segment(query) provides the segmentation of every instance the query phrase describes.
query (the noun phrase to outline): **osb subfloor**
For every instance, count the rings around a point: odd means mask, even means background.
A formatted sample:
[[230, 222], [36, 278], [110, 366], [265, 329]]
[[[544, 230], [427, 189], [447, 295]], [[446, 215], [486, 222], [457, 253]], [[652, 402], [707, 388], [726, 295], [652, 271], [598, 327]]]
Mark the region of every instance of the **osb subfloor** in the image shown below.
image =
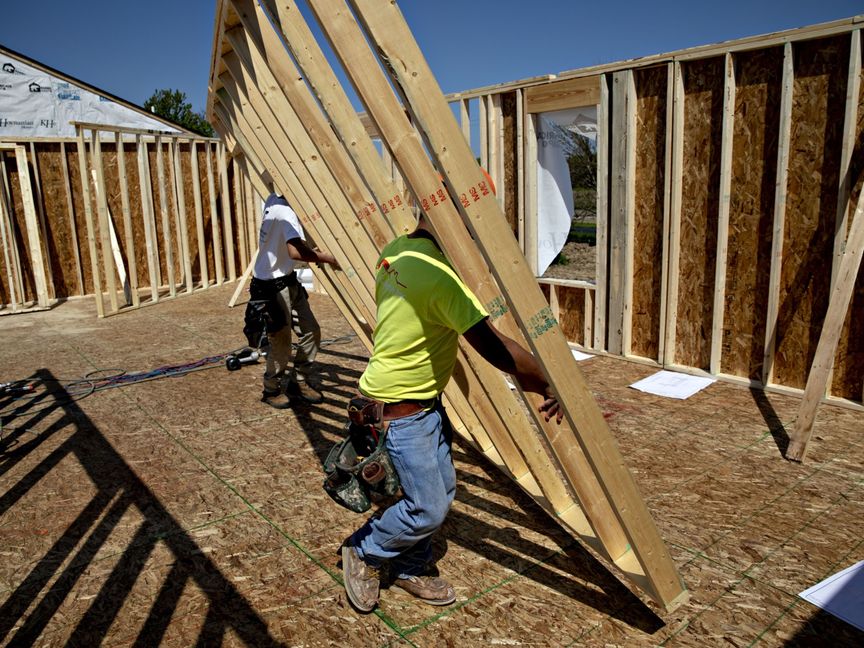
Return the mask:
[[261, 364], [230, 373], [222, 366], [88, 393], [85, 375], [97, 380], [123, 371], [133, 374], [190, 363], [240, 347], [243, 308], [226, 308], [235, 285], [227, 285], [99, 321], [91, 299], [69, 301], [48, 312], [0, 317], [0, 381], [34, 380], [35, 392], [0, 398], [3, 425], [0, 460], [0, 641], [3, 645], [78, 646], [519, 646], [697, 646], [864, 645], [864, 634], [796, 597], [803, 589], [864, 558], [864, 418], [859, 412], [822, 406], [807, 463], [793, 464], [782, 459], [786, 425], [796, 416], [798, 400], [719, 383], [684, 402], [649, 396], [627, 387], [653, 368], [599, 356], [580, 364], [691, 593], [690, 601], [669, 615], [659, 615], [465, 443], [454, 449], [460, 488], [438, 546], [440, 572], [456, 584], [458, 603], [446, 608], [427, 607], [397, 590], [384, 590], [378, 612], [359, 616], [345, 601], [336, 547], [362, 519], [331, 502], [321, 488], [320, 462], [341, 431], [345, 403], [365, 363], [365, 351], [327, 297], [311, 296], [328, 343], [320, 357], [326, 402], [278, 412], [259, 402]]

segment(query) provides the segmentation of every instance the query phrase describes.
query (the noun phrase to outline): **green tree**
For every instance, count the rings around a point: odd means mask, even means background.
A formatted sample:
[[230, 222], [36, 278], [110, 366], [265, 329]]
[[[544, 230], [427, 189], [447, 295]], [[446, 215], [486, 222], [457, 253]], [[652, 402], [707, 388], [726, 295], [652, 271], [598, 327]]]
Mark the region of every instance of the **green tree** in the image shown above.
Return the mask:
[[178, 90], [162, 89], [154, 92], [152, 96], [144, 102], [143, 107], [147, 110], [184, 128], [204, 136], [213, 137], [215, 133], [212, 127], [206, 120], [203, 115], [193, 111], [191, 103], [187, 99], [186, 94]]

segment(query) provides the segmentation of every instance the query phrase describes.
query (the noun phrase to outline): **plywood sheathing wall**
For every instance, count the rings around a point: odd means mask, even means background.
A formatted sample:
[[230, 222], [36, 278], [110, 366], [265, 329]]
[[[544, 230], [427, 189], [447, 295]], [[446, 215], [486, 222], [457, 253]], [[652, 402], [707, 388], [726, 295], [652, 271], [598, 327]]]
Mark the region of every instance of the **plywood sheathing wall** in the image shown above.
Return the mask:
[[565, 286], [556, 286], [558, 309], [558, 319], [563, 333], [568, 340], [581, 345], [585, 344], [584, 336], [585, 316], [585, 289]]
[[637, 100], [635, 192], [634, 239], [632, 330], [631, 354], [645, 358], [659, 359], [661, 317], [662, 260], [664, 249], [663, 235], [667, 92], [667, 67], [662, 66], [635, 71]]
[[[44, 214], [44, 227], [40, 224], [40, 234], [45, 255], [50, 299], [61, 299], [94, 293], [94, 281], [85, 214], [84, 193], [82, 189], [77, 141], [21, 141], [27, 152], [37, 213]], [[219, 232], [224, 278], [228, 278], [227, 267], [229, 254], [239, 259], [238, 246], [232, 242], [225, 250], [224, 219], [231, 219], [234, 236], [246, 225], [246, 213], [236, 214], [229, 208], [238, 203], [231, 194], [224, 212], [216, 142], [198, 139], [196, 144], [204, 260], [206, 272], [202, 272], [200, 249], [202, 238], [199, 234], [190, 141], [181, 140], [178, 148], [185, 213], [185, 229], [194, 287], [214, 284], [217, 277], [213, 238], [216, 233], [207, 177], [206, 145], [211, 147], [210, 163], [214, 181], [216, 216], [221, 224]], [[150, 288], [150, 273], [135, 139], [127, 135], [123, 147], [135, 274], [139, 288]], [[130, 249], [121, 191], [120, 170], [114, 132], [104, 131], [100, 135], [106, 198], [127, 274], [130, 269]], [[17, 250], [21, 263], [25, 302], [36, 300], [15, 155], [7, 151], [5, 155], [6, 183], [10, 191]], [[154, 213], [157, 288], [164, 293], [169, 279], [161, 213], [156, 148], [152, 136], [142, 139], [150, 169], [150, 191]], [[162, 150], [173, 276], [178, 291], [184, 289], [184, 257], [177, 228], [178, 201], [172, 188], [172, 171], [169, 138], [163, 138]], [[93, 161], [87, 134], [87, 173], [94, 224], [98, 228], [97, 198], [91, 170]], [[102, 240], [97, 231], [94, 240], [103, 291], [105, 287]], [[0, 274], [0, 302], [11, 303], [5, 266]], [[233, 165], [228, 164], [229, 194], [232, 193]]]
[[683, 186], [681, 208], [679, 278], [675, 362], [686, 366], [704, 369], [709, 368], [719, 200], [720, 145], [724, 70], [723, 58], [718, 57], [706, 60], [689, 62], [681, 66], [684, 77], [684, 125]]
[[776, 332], [775, 364], [773, 370], [773, 382], [803, 389], [818, 343], [822, 322], [827, 311], [831, 276], [829, 261], [832, 257], [839, 180], [837, 155], [842, 144], [849, 48], [848, 36], [800, 43], [794, 47], [794, 77], [786, 211], [780, 284], [780, 299]]
[[765, 315], [767, 311], [772, 245], [772, 238], [783, 54], [782, 46], [769, 49], [735, 55], [736, 79], [736, 96], [731, 163], [731, 185], [725, 302], [721, 365], [721, 372], [754, 380], [760, 380], [766, 330]]
[[[830, 389], [831, 393], [852, 400], [860, 400], [864, 391], [864, 271], [859, 271], [856, 285], [836, 353], [832, 384]], [[854, 146], [851, 159], [850, 174], [852, 185], [850, 189], [850, 205], [856, 205], [861, 192], [864, 188], [864, 81], [859, 84], [859, 91]], [[864, 80], [864, 71], [858, 75]]]

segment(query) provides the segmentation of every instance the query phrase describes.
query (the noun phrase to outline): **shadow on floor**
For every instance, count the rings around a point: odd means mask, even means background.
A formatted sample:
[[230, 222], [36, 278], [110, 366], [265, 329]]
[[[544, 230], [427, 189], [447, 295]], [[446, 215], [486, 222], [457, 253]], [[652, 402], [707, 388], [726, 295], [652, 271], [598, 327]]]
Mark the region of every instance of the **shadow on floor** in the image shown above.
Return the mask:
[[[66, 600], [81, 577], [89, 570], [98, 552], [126, 512], [132, 508], [145, 519], [73, 630], [66, 645], [99, 645], [103, 642], [158, 542], [169, 549], [176, 561], [161, 585], [144, 623], [134, 642], [134, 646], [156, 646], [162, 640], [184, 589], [193, 582], [207, 598], [206, 619], [197, 639], [198, 645], [220, 645], [230, 630], [251, 646], [283, 646], [269, 634], [266, 624], [173, 517], [108, 442], [49, 371], [42, 370], [27, 380], [35, 389], [30, 397], [0, 400], [5, 433], [0, 441], [0, 478], [54, 435], [63, 434], [67, 439], [0, 495], [0, 517], [6, 514], [58, 464], [71, 456], [80, 463], [97, 492], [44, 556], [32, 565], [28, 573], [0, 607], [0, 642], [8, 639], [8, 646], [33, 645]], [[42, 432], [34, 432], [45, 421], [52, 421]], [[36, 436], [25, 442], [21, 440], [27, 432]]]
[[776, 445], [781, 456], [785, 457], [790, 441], [788, 434], [782, 421], [777, 414], [773, 406], [770, 402], [764, 390], [755, 388], [751, 388], [750, 393], [761, 414]]
[[[489, 499], [469, 494], [464, 488], [457, 487], [456, 501], [464, 503], [498, 519], [501, 524], [493, 525], [453, 508], [449, 514], [436, 545], [446, 547], [448, 542], [462, 546], [490, 561], [513, 569], [524, 577], [611, 616], [648, 634], [654, 633], [663, 626], [663, 621], [645, 604], [612, 575], [610, 571], [575, 540], [560, 529], [549, 516], [516, 486], [503, 480], [499, 470], [457, 437], [454, 447], [454, 460], [478, 467], [486, 474], [486, 478], [464, 471], [458, 471], [458, 483], [469, 482], [482, 489], [506, 490], [506, 495], [515, 499], [519, 505], [514, 507], [502, 506]], [[341, 436], [347, 417], [341, 417], [314, 405], [299, 404], [293, 411], [322, 464], [333, 443]], [[322, 363], [321, 374], [328, 376], [323, 387], [327, 402], [343, 411], [348, 401], [355, 393], [359, 372], [334, 364]], [[552, 552], [546, 547], [505, 531], [512, 526], [522, 526], [551, 539], [560, 549]], [[324, 354], [353, 359], [361, 358], [330, 350], [321, 350]], [[322, 430], [337, 435], [329, 438], [322, 435]], [[322, 418], [329, 420], [322, 428]]]

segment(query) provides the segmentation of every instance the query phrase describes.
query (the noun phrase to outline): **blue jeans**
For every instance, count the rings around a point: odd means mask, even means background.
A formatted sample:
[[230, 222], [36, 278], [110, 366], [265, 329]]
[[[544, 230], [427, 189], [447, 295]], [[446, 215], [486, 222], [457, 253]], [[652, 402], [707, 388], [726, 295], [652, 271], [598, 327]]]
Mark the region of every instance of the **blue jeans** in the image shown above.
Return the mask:
[[404, 497], [384, 511], [380, 517], [372, 517], [352, 535], [351, 542], [361, 559], [371, 566], [377, 567], [388, 561], [393, 575], [400, 578], [423, 574], [432, 558], [431, 543], [433, 534], [442, 526], [455, 495], [456, 477], [451, 454], [452, 428], [440, 401], [432, 409], [390, 422], [386, 440], [386, 446], [400, 479]]

